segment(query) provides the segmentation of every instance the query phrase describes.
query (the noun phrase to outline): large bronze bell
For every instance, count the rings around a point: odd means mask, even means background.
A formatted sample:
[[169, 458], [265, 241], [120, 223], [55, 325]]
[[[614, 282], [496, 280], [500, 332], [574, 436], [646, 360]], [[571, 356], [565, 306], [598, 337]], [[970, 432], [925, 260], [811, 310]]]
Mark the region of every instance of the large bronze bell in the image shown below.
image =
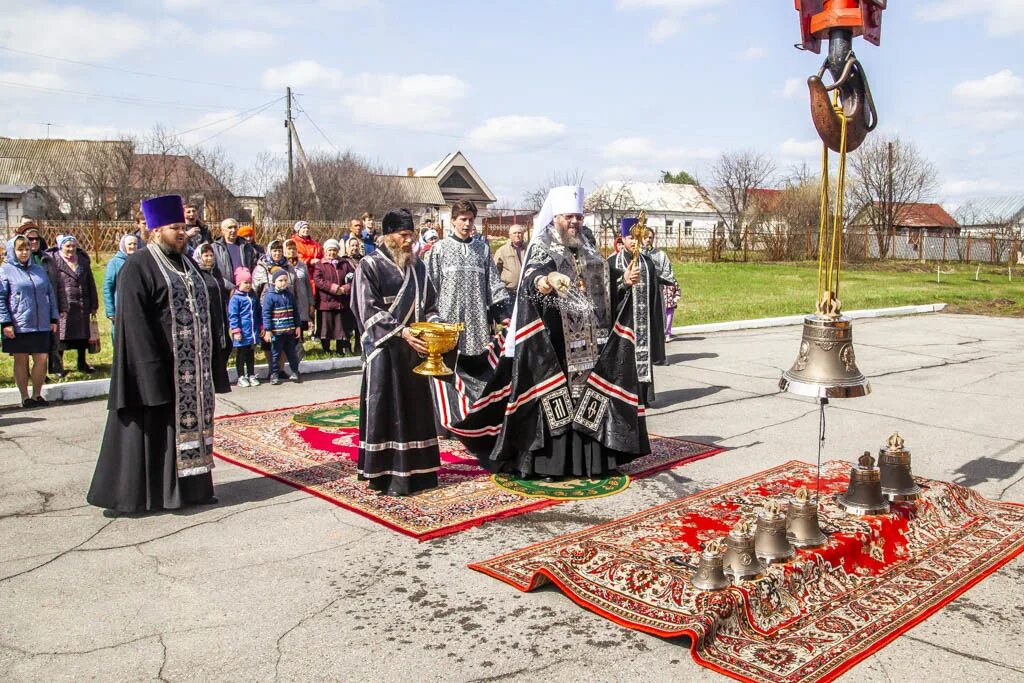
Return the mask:
[[820, 528], [818, 517], [817, 500], [811, 500], [807, 487], [802, 487], [796, 491], [794, 498], [790, 500], [787, 513], [787, 537], [791, 545], [800, 548], [815, 548], [823, 546], [828, 542], [828, 538]]
[[700, 555], [698, 566], [692, 578], [692, 582], [695, 587], [703, 591], [714, 591], [723, 589], [729, 586], [730, 582], [724, 573], [724, 548], [719, 538], [705, 545]]
[[904, 440], [899, 434], [894, 432], [887, 441], [887, 446], [879, 451], [879, 467], [881, 478], [881, 494], [891, 502], [903, 502], [916, 500], [920, 497], [921, 489], [913, 478], [911, 470], [911, 453], [904, 446]]
[[754, 545], [757, 558], [768, 564], [785, 562], [794, 556], [795, 550], [788, 540], [786, 519], [777, 500], [768, 500], [764, 507], [757, 515]]
[[792, 367], [784, 373], [779, 383], [780, 389], [787, 392], [818, 398], [847, 398], [864, 396], [870, 393], [870, 383], [857, 367], [852, 342], [852, 321], [844, 316], [817, 313], [804, 317], [803, 335], [798, 356]]
[[837, 504], [850, 515], [874, 515], [885, 514], [889, 512], [889, 502], [882, 496], [880, 472], [869, 452], [865, 451], [859, 459], [858, 464], [851, 469], [850, 481], [846, 492], [837, 495]]
[[741, 519], [731, 530], [726, 539], [727, 548], [723, 559], [724, 567], [724, 574], [729, 577], [736, 583], [746, 580], [756, 579], [765, 571], [765, 567], [756, 556], [754, 544], [754, 537], [750, 530], [750, 524], [746, 521]]

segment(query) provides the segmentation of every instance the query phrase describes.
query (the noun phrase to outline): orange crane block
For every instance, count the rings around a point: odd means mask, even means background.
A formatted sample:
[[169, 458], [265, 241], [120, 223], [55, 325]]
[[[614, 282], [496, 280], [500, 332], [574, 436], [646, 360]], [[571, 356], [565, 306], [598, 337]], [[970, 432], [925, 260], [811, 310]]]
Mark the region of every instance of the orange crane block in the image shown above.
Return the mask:
[[880, 45], [882, 12], [887, 7], [887, 0], [794, 0], [795, 9], [800, 13], [802, 48], [820, 54], [821, 39], [827, 39], [832, 29], [843, 29], [851, 31], [853, 37], [861, 35], [869, 42], [876, 45]]

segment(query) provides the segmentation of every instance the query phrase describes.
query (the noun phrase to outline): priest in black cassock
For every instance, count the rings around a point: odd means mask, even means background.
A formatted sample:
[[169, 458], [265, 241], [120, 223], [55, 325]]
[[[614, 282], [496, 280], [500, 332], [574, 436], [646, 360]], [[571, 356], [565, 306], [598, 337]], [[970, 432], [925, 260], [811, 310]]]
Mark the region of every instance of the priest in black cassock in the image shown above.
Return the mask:
[[653, 365], [662, 364], [666, 357], [663, 302], [662, 298], [660, 270], [640, 247], [641, 236], [634, 235], [633, 230], [639, 223], [639, 219], [634, 217], [621, 218], [620, 227], [624, 248], [608, 257], [613, 309], [618, 310], [626, 297], [632, 297], [634, 318], [635, 350], [637, 371], [643, 405], [651, 405], [655, 398], [653, 374]]
[[412, 334], [409, 325], [415, 322], [438, 321], [436, 291], [428, 278], [425, 266], [413, 252], [414, 222], [408, 209], [388, 211], [382, 220], [383, 245], [360, 261], [354, 279], [353, 306], [365, 360], [360, 395], [358, 477], [374, 489], [395, 496], [407, 495], [437, 486], [440, 457], [431, 389], [428, 378], [413, 372], [427, 346]]
[[179, 195], [152, 198], [141, 203], [149, 237], [149, 247], [130, 255], [118, 276], [115, 342], [108, 403], [108, 416], [97, 465], [87, 499], [90, 504], [122, 512], [175, 509], [192, 504], [215, 502], [212, 478], [214, 387], [211, 369], [212, 349], [209, 302], [206, 285], [193, 261], [185, 256], [187, 245], [183, 205]]

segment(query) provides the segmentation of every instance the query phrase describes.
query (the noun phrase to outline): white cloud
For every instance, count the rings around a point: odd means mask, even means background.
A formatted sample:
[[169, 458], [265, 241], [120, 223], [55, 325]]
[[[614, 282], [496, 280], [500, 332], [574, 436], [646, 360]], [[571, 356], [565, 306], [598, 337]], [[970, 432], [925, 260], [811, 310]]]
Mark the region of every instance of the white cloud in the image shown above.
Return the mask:
[[262, 87], [274, 89], [289, 86], [298, 89], [309, 88], [332, 89], [340, 89], [345, 87], [346, 83], [343, 73], [337, 69], [323, 65], [313, 60], [301, 60], [283, 66], [269, 68], [264, 71], [262, 78]]
[[490, 118], [469, 133], [469, 144], [478, 149], [493, 151], [506, 151], [548, 143], [564, 134], [567, 126], [544, 116], [524, 116], [510, 115]]
[[57, 73], [37, 70], [29, 72], [0, 72], [0, 80], [10, 84], [28, 86], [24, 89], [14, 87], [6, 93], [10, 96], [33, 95], [31, 88], [64, 88], [66, 84], [65, 79]]
[[161, 21], [142, 21], [120, 13], [102, 13], [78, 6], [31, 5], [24, 2], [20, 8], [12, 5], [4, 10], [3, 21], [0, 25], [0, 43], [15, 46], [23, 45], [34, 52], [56, 55], [69, 59], [96, 62], [108, 61], [142, 48], [154, 46], [153, 36], [166, 36], [170, 42], [176, 42], [182, 27], [177, 22]]
[[964, 102], [970, 104], [1012, 99], [1024, 96], [1024, 79], [1016, 75], [1008, 68], [978, 80], [966, 81], [957, 84], [953, 89], [953, 96]]
[[610, 160], [623, 161], [646, 162], [653, 164], [672, 164], [676, 165], [697, 160], [713, 159], [718, 156], [719, 150], [708, 147], [699, 148], [665, 147], [657, 145], [650, 139], [645, 137], [636, 136], [619, 138], [607, 144], [600, 150], [603, 157]]
[[952, 113], [952, 121], [958, 125], [966, 126], [982, 132], [998, 132], [1008, 130], [1017, 126], [1024, 120], [1024, 116], [1020, 110], [1012, 109], [995, 109], [970, 110]]
[[344, 96], [343, 101], [353, 119], [364, 123], [405, 127], [421, 130], [443, 129], [451, 127], [457, 106], [468, 94], [468, 85], [456, 76], [423, 74], [405, 76], [385, 74], [363, 74], [354, 78], [351, 94]]
[[791, 78], [786, 80], [781, 91], [781, 96], [788, 99], [798, 98], [804, 91], [805, 87], [805, 82], [803, 79], [795, 78]]
[[985, 2], [965, 2], [961, 0], [942, 0], [929, 3], [918, 10], [915, 16], [921, 21], [946, 21], [970, 17], [984, 17], [988, 32], [992, 35], [1005, 36], [1024, 33], [1024, 4], [1019, 0], [985, 0]]
[[653, 168], [642, 168], [632, 165], [617, 165], [604, 168], [599, 174], [599, 178], [603, 181], [611, 180], [640, 181], [647, 181], [659, 179], [661, 175], [661, 171]]
[[818, 140], [799, 141], [793, 138], [789, 138], [779, 146], [779, 152], [784, 156], [802, 158], [820, 156], [822, 149], [822, 142]]
[[278, 42], [273, 34], [262, 31], [243, 29], [224, 29], [226, 30], [211, 31], [200, 37], [198, 44], [205, 50], [212, 53], [223, 53], [250, 50], [263, 50], [271, 48]]
[[681, 21], [674, 17], [664, 17], [655, 23], [651, 28], [648, 34], [651, 40], [657, 43], [661, 43], [679, 33], [682, 29]]
[[767, 52], [764, 48], [756, 46], [751, 46], [740, 54], [740, 58], [744, 60], [760, 60], [766, 56]]

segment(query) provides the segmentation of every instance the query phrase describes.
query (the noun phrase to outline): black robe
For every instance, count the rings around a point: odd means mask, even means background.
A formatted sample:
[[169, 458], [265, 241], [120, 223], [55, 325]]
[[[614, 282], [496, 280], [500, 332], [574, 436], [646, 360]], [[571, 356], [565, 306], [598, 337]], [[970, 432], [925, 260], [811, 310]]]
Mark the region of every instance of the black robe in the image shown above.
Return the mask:
[[[642, 304], [646, 311], [646, 315], [634, 309], [634, 326], [637, 337], [638, 356], [637, 361], [640, 378], [641, 395], [644, 405], [651, 405], [655, 398], [653, 366], [666, 360], [666, 346], [664, 324], [664, 308], [657, 265], [646, 255], [640, 252], [641, 281], [634, 287], [625, 287], [622, 279], [625, 271], [632, 259], [632, 253], [624, 249], [620, 252], [611, 254], [608, 259], [611, 281], [612, 307], [618, 311], [627, 297], [633, 298], [635, 304]], [[642, 367], [644, 363], [648, 364], [646, 370]]]
[[228, 327], [226, 323], [226, 303], [222, 286], [223, 278], [218, 267], [214, 265], [210, 271], [199, 266], [199, 271], [205, 283], [210, 307], [211, 337], [213, 354], [212, 358], [213, 380], [216, 393], [227, 393], [231, 391], [230, 381], [227, 369], [228, 361], [233, 347]]
[[[546, 236], [529, 245], [517, 298], [513, 335], [503, 346], [496, 342], [488, 355], [494, 368], [481, 392], [474, 390], [468, 377], [455, 375], [456, 388], [465, 388], [465, 399], [458, 404], [445, 406], [453, 414], [450, 429], [489, 471], [503, 471], [525, 476], [605, 476], [618, 467], [650, 452], [644, 408], [638, 397], [631, 305], [622, 305], [613, 319], [608, 298], [607, 265], [592, 246], [583, 245], [577, 253], [564, 248]], [[555, 294], [539, 295], [534, 281], [555, 271], [579, 276], [594, 307], [591, 329], [578, 329], [567, 344], [565, 322], [575, 325], [571, 316], [564, 317]], [[580, 274], [573, 263], [574, 254], [584, 265]], [[471, 370], [460, 364], [457, 373]]]
[[[157, 246], [130, 255], [118, 276], [115, 343], [108, 401], [108, 416], [98, 460], [87, 499], [90, 504], [123, 512], [134, 512], [178, 508], [212, 499], [214, 491], [211, 472], [179, 477], [177, 469], [176, 383], [174, 379], [174, 352], [172, 348], [170, 291], [150, 251]], [[177, 268], [185, 268], [184, 258], [179, 255], [168, 257]]]
[[352, 301], [365, 359], [360, 394], [358, 477], [374, 489], [393, 495], [406, 495], [437, 486], [440, 457], [429, 378], [414, 373], [413, 369], [422, 360], [401, 337], [402, 330], [413, 322], [438, 320], [436, 294], [422, 262], [417, 260], [403, 272], [396, 264], [386, 248], [381, 247], [360, 261], [355, 275]]

